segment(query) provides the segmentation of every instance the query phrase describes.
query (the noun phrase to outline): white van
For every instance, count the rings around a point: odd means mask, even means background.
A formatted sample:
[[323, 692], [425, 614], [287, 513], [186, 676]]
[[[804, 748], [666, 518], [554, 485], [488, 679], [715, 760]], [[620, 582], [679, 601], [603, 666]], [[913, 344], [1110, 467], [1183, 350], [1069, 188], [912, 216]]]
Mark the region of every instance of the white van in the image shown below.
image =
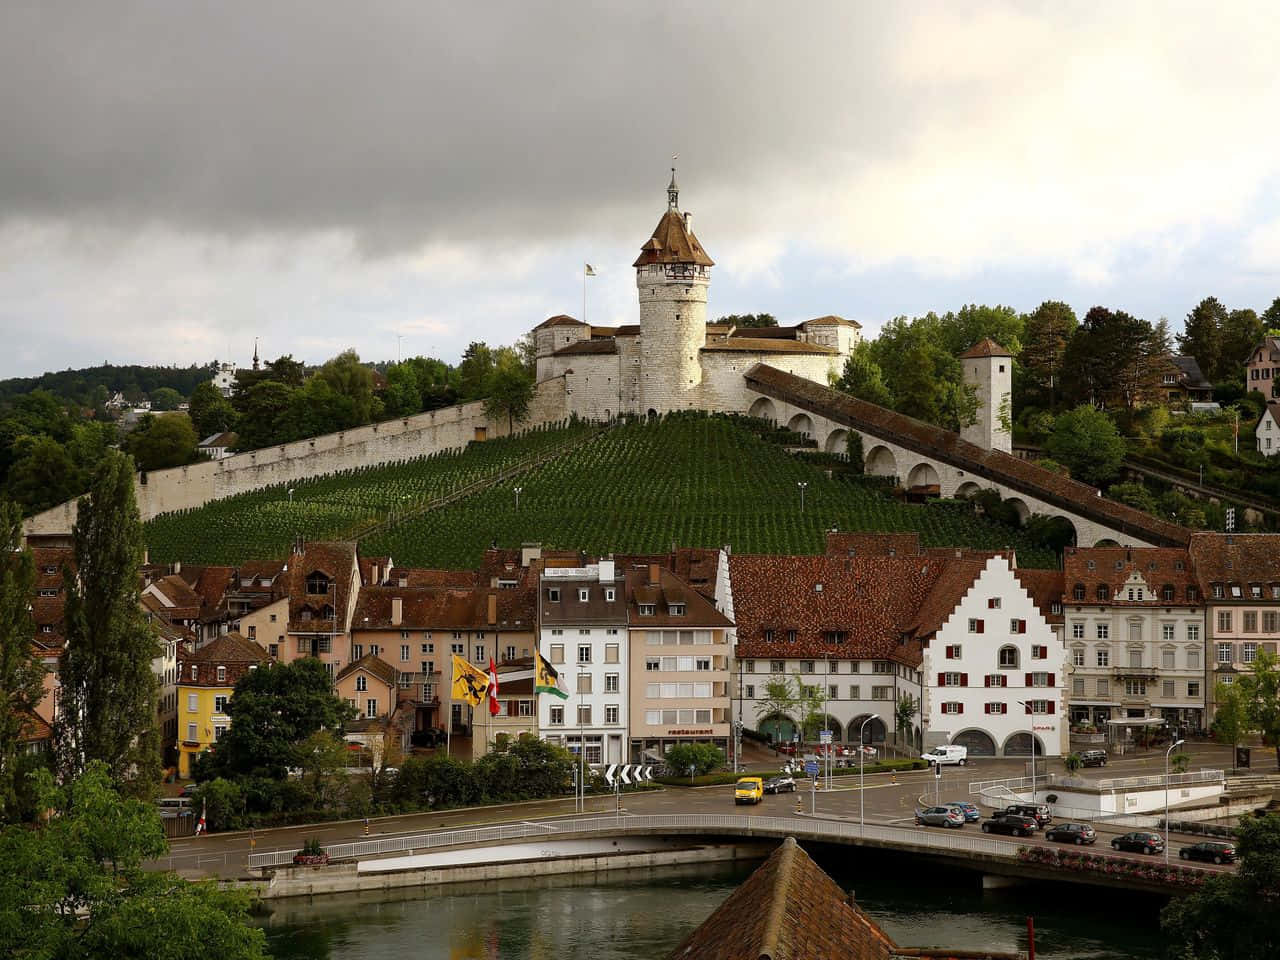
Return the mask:
[[946, 765], [950, 764], [965, 765], [967, 761], [967, 748], [959, 745], [943, 745], [921, 755], [921, 758], [932, 764]]

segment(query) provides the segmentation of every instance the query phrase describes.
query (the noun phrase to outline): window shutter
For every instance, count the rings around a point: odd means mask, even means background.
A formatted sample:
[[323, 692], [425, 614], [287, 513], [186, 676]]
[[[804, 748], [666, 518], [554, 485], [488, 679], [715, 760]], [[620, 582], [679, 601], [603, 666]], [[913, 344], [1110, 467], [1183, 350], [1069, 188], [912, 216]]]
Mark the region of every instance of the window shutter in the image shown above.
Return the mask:
[[1025, 712], [1027, 715], [1031, 715], [1033, 711], [1032, 710], [1031, 701], [1025, 701]]
[[988, 609], [995, 609], [996, 600], [995, 598], [988, 598]]
[[961, 685], [967, 688], [968, 684], [968, 673], [961, 673]]
[[1048, 687], [1055, 687], [1055, 676], [1052, 672], [1048, 676]]
[[984, 713], [990, 714], [991, 710], [991, 703], [984, 703]]
[[991, 687], [991, 675], [984, 675], [984, 687]]
[[957, 703], [958, 709], [957, 713], [963, 714], [964, 710], [964, 703], [962, 702]]
[[982, 618], [977, 621], [977, 633], [984, 633], [985, 622]]
[[1029, 672], [1025, 674], [1025, 686], [1029, 687], [1033, 686], [1033, 674]]
[[1047, 702], [1048, 713], [1052, 715], [1055, 711], [1055, 703], [1052, 699]]
[[1018, 621], [1019, 625], [1018, 633], [1025, 634], [1027, 629], [1026, 622], [1025, 618]]
[[938, 673], [938, 679], [937, 686], [941, 687], [945, 686], [945, 673]]

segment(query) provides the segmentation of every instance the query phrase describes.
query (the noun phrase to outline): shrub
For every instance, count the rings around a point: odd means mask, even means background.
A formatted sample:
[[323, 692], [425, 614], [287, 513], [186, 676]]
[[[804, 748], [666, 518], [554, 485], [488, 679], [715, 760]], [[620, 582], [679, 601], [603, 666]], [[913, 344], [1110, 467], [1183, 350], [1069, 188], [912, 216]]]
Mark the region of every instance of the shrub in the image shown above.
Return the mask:
[[192, 810], [205, 812], [207, 828], [211, 831], [222, 831], [239, 829], [245, 825], [244, 815], [246, 808], [245, 796], [237, 783], [222, 778], [218, 778], [201, 785], [192, 795]]
[[689, 744], [678, 744], [668, 751], [665, 758], [668, 769], [675, 775], [687, 774], [692, 767], [695, 776], [705, 774], [724, 766], [726, 760], [724, 752], [714, 745], [706, 743], [693, 743]]

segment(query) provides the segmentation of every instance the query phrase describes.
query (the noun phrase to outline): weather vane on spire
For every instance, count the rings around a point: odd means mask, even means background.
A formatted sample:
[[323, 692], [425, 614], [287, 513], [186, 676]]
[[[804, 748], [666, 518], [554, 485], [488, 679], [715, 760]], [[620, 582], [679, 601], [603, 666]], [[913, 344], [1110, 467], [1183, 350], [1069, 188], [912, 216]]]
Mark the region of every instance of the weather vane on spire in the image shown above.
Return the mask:
[[676, 169], [675, 164], [678, 159], [678, 154], [672, 155], [672, 165], [671, 170], [672, 174], [668, 189], [669, 209], [674, 210], [678, 209], [678, 188], [675, 175]]

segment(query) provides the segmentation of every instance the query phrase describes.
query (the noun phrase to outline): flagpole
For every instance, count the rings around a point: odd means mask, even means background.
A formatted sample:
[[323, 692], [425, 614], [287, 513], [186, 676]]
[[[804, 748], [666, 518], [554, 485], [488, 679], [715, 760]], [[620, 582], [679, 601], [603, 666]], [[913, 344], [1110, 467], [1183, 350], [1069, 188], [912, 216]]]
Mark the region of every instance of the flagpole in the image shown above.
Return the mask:
[[587, 270], [584, 264], [582, 279], [583, 287], [583, 301], [582, 320], [585, 325], [587, 321], [586, 288]]

